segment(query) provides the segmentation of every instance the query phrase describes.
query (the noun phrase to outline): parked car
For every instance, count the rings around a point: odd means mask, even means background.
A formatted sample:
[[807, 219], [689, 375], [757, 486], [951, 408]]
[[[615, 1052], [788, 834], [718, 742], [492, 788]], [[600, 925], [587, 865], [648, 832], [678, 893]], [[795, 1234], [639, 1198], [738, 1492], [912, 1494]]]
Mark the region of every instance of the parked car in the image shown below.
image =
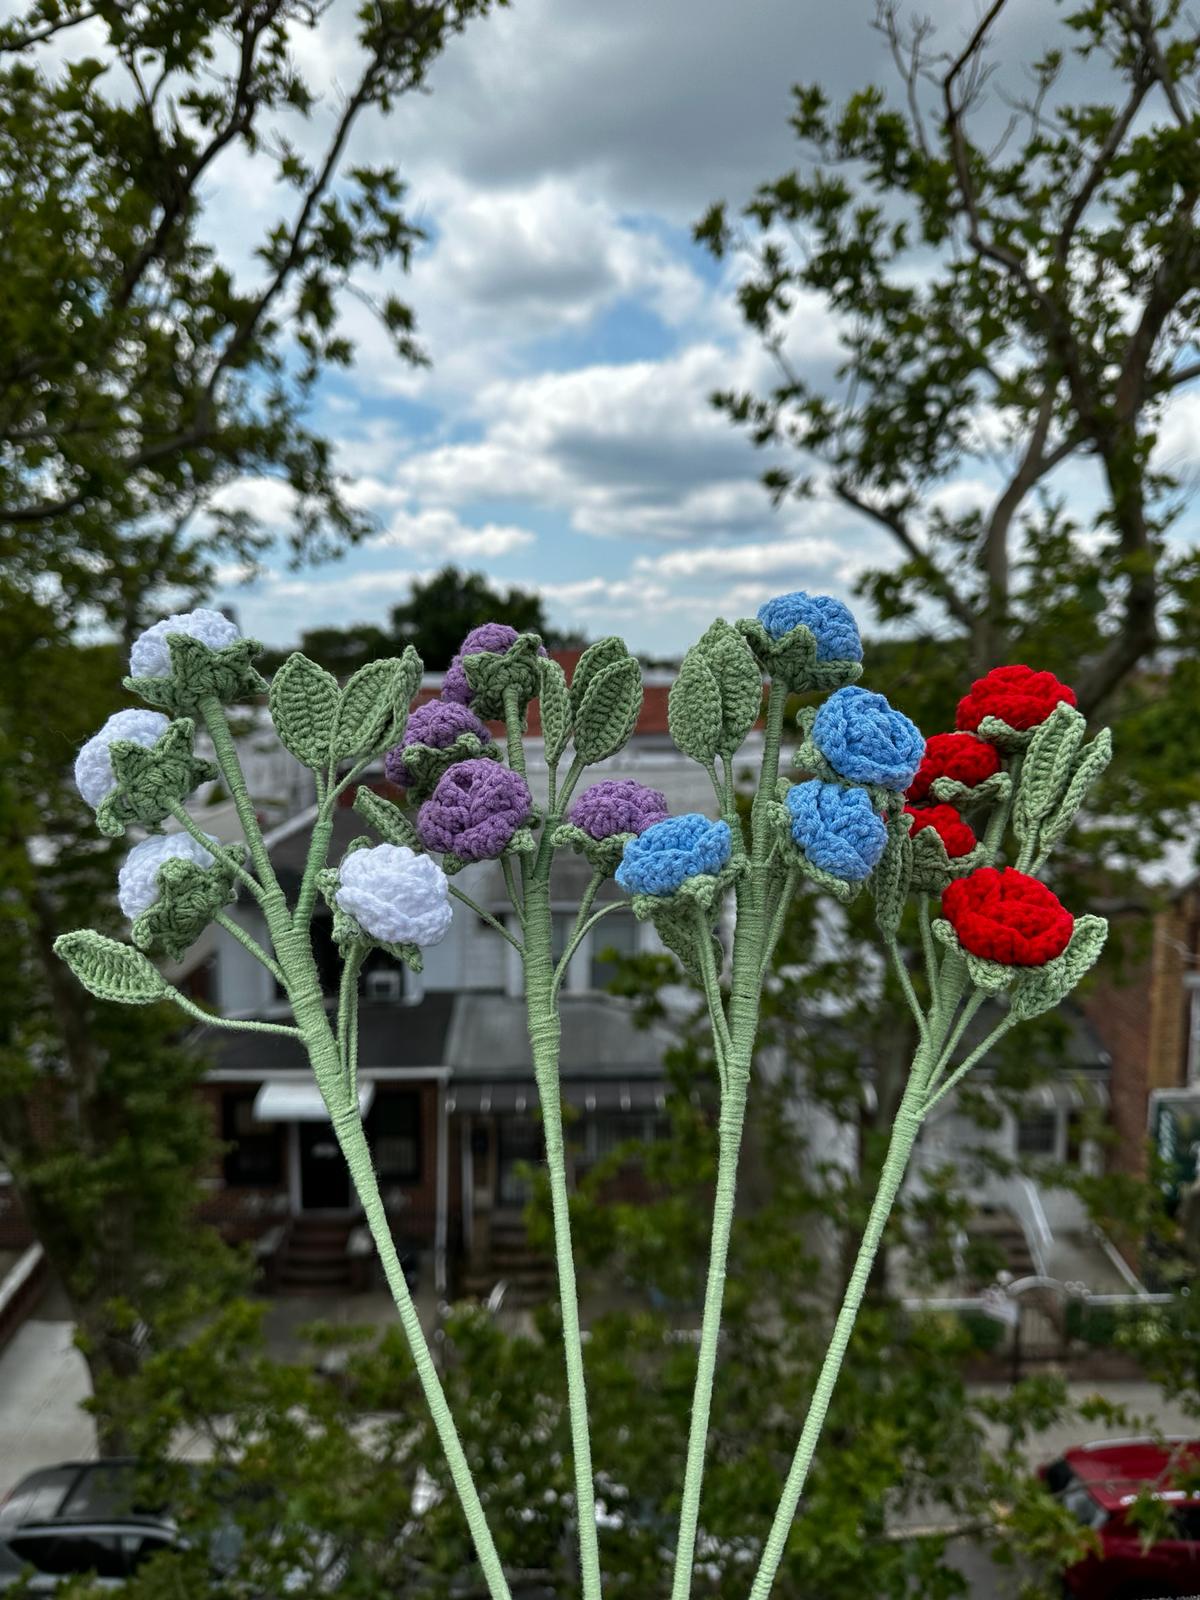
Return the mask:
[[[1063, 1578], [1064, 1594], [1072, 1600], [1167, 1600], [1200, 1594], [1200, 1440], [1155, 1441], [1146, 1437], [1096, 1442], [1074, 1448], [1039, 1471], [1046, 1486], [1081, 1523], [1097, 1533], [1101, 1549], [1068, 1569]], [[1169, 1531], [1150, 1544], [1133, 1510], [1148, 1494], [1168, 1508]], [[1194, 1487], [1184, 1486], [1190, 1476]]]

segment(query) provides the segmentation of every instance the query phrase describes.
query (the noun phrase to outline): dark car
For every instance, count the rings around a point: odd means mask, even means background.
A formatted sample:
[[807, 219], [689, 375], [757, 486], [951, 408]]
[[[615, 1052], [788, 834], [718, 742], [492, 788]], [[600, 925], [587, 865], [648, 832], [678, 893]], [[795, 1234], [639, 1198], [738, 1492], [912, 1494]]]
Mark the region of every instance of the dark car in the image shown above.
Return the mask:
[[[1040, 1470], [1045, 1485], [1082, 1524], [1096, 1532], [1101, 1550], [1070, 1567], [1064, 1575], [1064, 1594], [1074, 1600], [1167, 1600], [1200, 1594], [1200, 1487], [1180, 1486], [1200, 1475], [1200, 1440], [1159, 1441], [1134, 1438], [1093, 1443], [1074, 1448]], [[1148, 1496], [1162, 1503], [1168, 1514], [1168, 1531], [1147, 1545], [1147, 1532], [1139, 1523], [1134, 1507]]]

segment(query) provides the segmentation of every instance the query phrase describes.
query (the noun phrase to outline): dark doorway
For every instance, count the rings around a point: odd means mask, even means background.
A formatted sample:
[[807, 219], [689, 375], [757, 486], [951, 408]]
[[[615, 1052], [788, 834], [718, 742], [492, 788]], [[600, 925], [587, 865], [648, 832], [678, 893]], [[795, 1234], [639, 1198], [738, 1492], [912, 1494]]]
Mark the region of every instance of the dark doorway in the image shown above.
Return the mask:
[[329, 1122], [300, 1122], [299, 1126], [301, 1205], [303, 1210], [348, 1210], [350, 1205], [350, 1179], [344, 1157]]

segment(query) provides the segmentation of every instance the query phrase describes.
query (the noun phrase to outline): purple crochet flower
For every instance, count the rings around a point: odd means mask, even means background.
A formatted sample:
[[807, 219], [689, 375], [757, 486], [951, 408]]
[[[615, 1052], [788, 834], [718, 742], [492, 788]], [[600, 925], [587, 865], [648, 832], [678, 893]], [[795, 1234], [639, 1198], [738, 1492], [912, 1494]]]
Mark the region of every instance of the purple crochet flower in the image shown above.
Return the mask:
[[422, 805], [417, 815], [417, 830], [423, 844], [429, 851], [448, 852], [467, 862], [499, 858], [517, 831], [530, 819], [533, 797], [521, 776], [491, 760], [480, 758], [457, 763], [442, 776], [431, 798]]
[[405, 788], [412, 780], [404, 759], [404, 748], [417, 744], [437, 749], [448, 749], [462, 734], [474, 734], [482, 746], [491, 742], [491, 735], [486, 725], [465, 705], [458, 702], [433, 699], [415, 708], [409, 717], [401, 745], [388, 752], [385, 761], [385, 774], [390, 782]]
[[595, 784], [581, 794], [568, 813], [568, 821], [597, 841], [619, 834], [640, 834], [651, 825], [666, 818], [669, 808], [664, 794], [632, 780], [605, 780]]
[[517, 630], [506, 623], [489, 622], [470, 630], [463, 640], [444, 677], [442, 699], [467, 705], [473, 696], [462, 663], [463, 656], [478, 653], [501, 654], [508, 650], [518, 637]]

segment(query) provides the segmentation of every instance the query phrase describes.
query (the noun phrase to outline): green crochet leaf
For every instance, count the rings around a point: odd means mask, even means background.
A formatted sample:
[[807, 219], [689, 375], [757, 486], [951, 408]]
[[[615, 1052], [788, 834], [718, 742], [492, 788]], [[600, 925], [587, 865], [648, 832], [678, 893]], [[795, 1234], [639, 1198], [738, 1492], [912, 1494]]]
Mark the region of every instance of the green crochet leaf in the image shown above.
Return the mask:
[[1007, 771], [998, 771], [977, 785], [969, 786], [946, 776], [936, 778], [930, 786], [930, 793], [936, 801], [953, 805], [960, 810], [1005, 802], [1011, 788], [1011, 777]]
[[262, 651], [262, 645], [252, 638], [241, 638], [220, 649], [213, 649], [202, 641], [183, 633], [166, 638], [173, 668], [169, 676], [158, 678], [124, 678], [124, 686], [150, 704], [178, 715], [196, 715], [203, 701], [214, 697], [223, 704], [242, 702], [267, 693], [269, 686], [253, 666], [253, 660]]
[[584, 697], [594, 677], [604, 668], [627, 657], [629, 652], [623, 640], [616, 636], [607, 636], [595, 642], [584, 651], [575, 667], [569, 690], [572, 714], [577, 717]]
[[613, 834], [598, 841], [584, 830], [571, 824], [563, 824], [556, 829], [552, 841], [556, 848], [569, 848], [584, 856], [596, 871], [606, 876], [612, 876], [623, 857], [626, 844], [637, 835], [630, 833]]
[[921, 893], [940, 896], [951, 881], [968, 875], [979, 867], [987, 864], [987, 853], [982, 843], [978, 843], [963, 856], [950, 857], [944, 843], [933, 827], [926, 827], [911, 835], [912, 867], [912, 888]]
[[779, 640], [774, 639], [758, 619], [739, 619], [736, 626], [766, 674], [796, 693], [825, 692], [855, 682], [862, 674], [862, 662], [843, 660], [817, 660], [817, 642], [810, 629], [800, 624]]
[[406, 710], [405, 690], [410, 676], [407, 663], [401, 658], [388, 658], [367, 663], [353, 674], [341, 692], [335, 713], [330, 741], [330, 757], [336, 761], [366, 756], [387, 746], [394, 733], [398, 712]]
[[541, 638], [532, 632], [521, 634], [506, 651], [501, 653], [479, 652], [463, 657], [462, 665], [472, 692], [471, 709], [484, 720], [502, 719], [505, 715], [505, 693], [515, 693], [521, 714], [538, 692]]
[[640, 666], [631, 655], [603, 667], [593, 675], [575, 717], [574, 742], [577, 757], [590, 764], [602, 761], [622, 749], [636, 726], [641, 710], [643, 694]]
[[175, 719], [150, 749], [128, 740], [115, 740], [110, 747], [110, 758], [116, 786], [97, 808], [97, 824], [102, 834], [118, 838], [132, 822], [153, 829], [172, 813], [172, 807], [188, 798], [199, 784], [217, 776], [217, 768], [193, 755], [194, 722], [182, 717]]
[[61, 935], [54, 942], [54, 951], [67, 965], [82, 986], [99, 999], [126, 1004], [150, 1004], [166, 996], [170, 988], [158, 969], [139, 951], [90, 929], [84, 929]]
[[363, 785], [359, 785], [353, 804], [354, 808], [385, 842], [419, 851], [423, 848], [413, 822], [403, 810], [391, 801]]
[[1022, 969], [978, 957], [962, 947], [953, 927], [948, 920], [939, 917], [933, 919], [931, 926], [933, 935], [951, 951], [963, 957], [972, 983], [983, 992], [993, 994], [1001, 992], [1011, 984]]
[[[160, 891], [158, 900], [132, 922], [131, 933], [134, 944], [148, 953], [165, 955], [172, 960], [179, 961], [200, 936], [215, 914], [236, 899], [237, 887], [236, 876], [228, 860], [219, 858], [207, 868], [192, 859], [175, 857], [164, 860], [155, 878]], [[245, 847], [230, 847], [242, 854]]]
[[314, 770], [324, 770], [330, 759], [333, 732], [341, 698], [336, 677], [296, 651], [287, 658], [272, 679], [268, 702], [271, 716], [282, 743], [302, 764]]
[[546, 656], [538, 661], [539, 681], [538, 696], [546, 760], [551, 768], [559, 761], [570, 738], [572, 725], [572, 706], [565, 673], [560, 663]]
[[1042, 827], [1039, 842], [1040, 848], [1044, 851], [1051, 849], [1065, 836], [1091, 788], [1103, 774], [1112, 759], [1112, 738], [1110, 730], [1105, 728], [1078, 753], [1063, 797], [1056, 811]]
[[1029, 1020], [1053, 1009], [1071, 992], [1099, 958], [1107, 938], [1108, 924], [1105, 918], [1089, 914], [1076, 918], [1071, 939], [1063, 953], [1039, 968], [1024, 970], [1014, 987], [1010, 1005], [1012, 1013], [1021, 1020]]
[[1003, 751], [1011, 753], [1026, 748], [1033, 738], [1035, 729], [1023, 730], [1015, 729], [1000, 719], [989, 715], [981, 719], [977, 730], [978, 736]]
[[672, 739], [679, 750], [705, 767], [710, 766], [722, 742], [723, 712], [720, 687], [711, 666], [699, 646], [693, 645], [684, 656], [678, 676], [670, 691], [668, 701], [668, 724]]
[[724, 756], [734, 756], [760, 715], [763, 695], [762, 672], [750, 648], [739, 631], [723, 619], [716, 619], [695, 646], [704, 657], [717, 682], [721, 699], [721, 733], [717, 749]]
[[516, 830], [503, 854], [529, 855], [536, 852], [537, 842], [531, 827], [523, 827]]
[[404, 748], [404, 766], [409, 775], [409, 781], [406, 787], [410, 802], [417, 802], [429, 797], [440, 779], [449, 768], [463, 760], [476, 759], [501, 760], [501, 752], [493, 741], [483, 743], [476, 733], [466, 732], [457, 736], [451, 745], [441, 748], [418, 744], [409, 745]]
[[1013, 807], [1012, 822], [1014, 834], [1022, 842], [1030, 838], [1039, 824], [1060, 802], [1066, 790], [1076, 755], [1085, 737], [1086, 719], [1072, 706], [1060, 702], [1045, 721], [1036, 728], [1026, 750]]
[[868, 881], [875, 900], [876, 921], [886, 938], [894, 937], [900, 925], [912, 881], [913, 859], [912, 843], [907, 818], [901, 814], [888, 819], [888, 843], [878, 865]]

